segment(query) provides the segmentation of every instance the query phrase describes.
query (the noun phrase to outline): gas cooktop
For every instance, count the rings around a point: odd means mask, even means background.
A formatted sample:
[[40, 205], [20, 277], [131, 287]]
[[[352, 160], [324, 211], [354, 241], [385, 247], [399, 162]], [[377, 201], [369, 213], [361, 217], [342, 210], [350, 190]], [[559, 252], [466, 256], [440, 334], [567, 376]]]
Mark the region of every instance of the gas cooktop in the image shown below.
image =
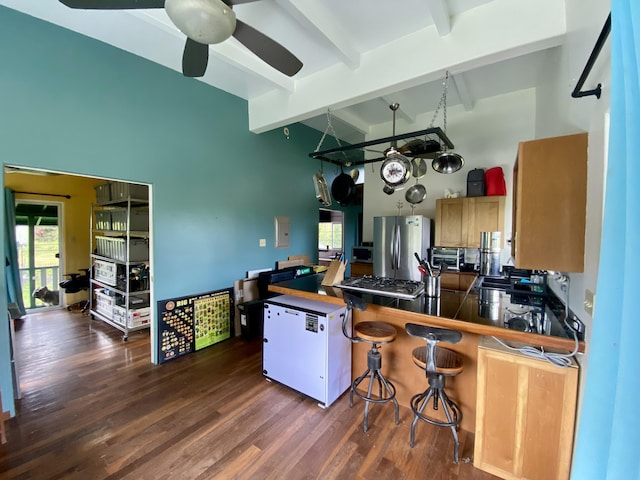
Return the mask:
[[386, 277], [366, 276], [356, 277], [343, 280], [340, 284], [334, 286], [343, 289], [356, 291], [378, 295], [411, 300], [416, 298], [424, 292], [424, 283], [416, 281], [391, 278]]

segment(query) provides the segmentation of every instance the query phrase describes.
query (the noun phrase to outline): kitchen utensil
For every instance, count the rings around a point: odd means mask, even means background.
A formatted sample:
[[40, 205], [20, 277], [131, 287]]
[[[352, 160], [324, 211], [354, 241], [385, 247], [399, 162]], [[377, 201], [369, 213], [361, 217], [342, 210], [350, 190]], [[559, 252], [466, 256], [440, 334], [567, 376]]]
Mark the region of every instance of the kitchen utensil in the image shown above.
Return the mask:
[[427, 168], [427, 164], [423, 158], [413, 158], [412, 163], [412, 175], [417, 179], [419, 179], [426, 175]]
[[454, 173], [462, 168], [464, 161], [463, 157], [454, 152], [446, 151], [439, 155], [434, 159], [432, 163], [432, 167], [436, 172], [441, 173], [447, 174]]
[[425, 278], [425, 292], [427, 297], [440, 297], [441, 276], [436, 276], [431, 275]]
[[405, 198], [407, 202], [413, 205], [420, 203], [425, 199], [427, 194], [426, 187], [418, 182], [416, 178], [416, 184], [412, 186], [407, 190], [405, 194]]
[[[411, 163], [408, 158], [401, 154], [397, 148], [397, 141], [393, 139], [390, 146], [385, 152], [385, 159], [380, 170], [380, 176], [387, 185], [394, 187], [405, 184], [409, 179], [411, 175]], [[395, 138], [395, 125], [396, 111], [399, 107], [399, 103], [394, 103], [389, 107], [393, 112], [393, 138]]]
[[344, 172], [341, 166], [341, 173], [332, 181], [331, 192], [335, 200], [341, 205], [348, 206], [351, 202], [356, 193], [355, 183], [351, 175]]
[[328, 186], [325, 179], [324, 179], [322, 171], [318, 171], [313, 175], [316, 198], [319, 202], [325, 206], [330, 206], [332, 202], [329, 192]]

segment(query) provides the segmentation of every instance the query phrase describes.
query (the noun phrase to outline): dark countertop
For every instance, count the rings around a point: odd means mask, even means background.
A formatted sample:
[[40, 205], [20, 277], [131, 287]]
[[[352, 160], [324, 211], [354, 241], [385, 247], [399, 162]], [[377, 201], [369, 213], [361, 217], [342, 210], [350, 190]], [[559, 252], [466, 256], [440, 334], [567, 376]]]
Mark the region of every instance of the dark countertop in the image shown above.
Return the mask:
[[[355, 292], [348, 292], [364, 299], [367, 304], [411, 313], [411, 321], [421, 321], [432, 325], [448, 327], [476, 334], [494, 336], [508, 340], [520, 341], [524, 343], [562, 349], [572, 351], [576, 343], [567, 333], [556, 316], [547, 308], [548, 321], [543, 334], [523, 332], [505, 327], [503, 320], [503, 311], [511, 306], [510, 295], [503, 291], [495, 290], [480, 290], [472, 286], [468, 291], [442, 290], [439, 298], [427, 297], [423, 294], [414, 300], [405, 300], [384, 296]], [[278, 293], [302, 296], [323, 300], [317, 296], [332, 297], [331, 303], [342, 303], [342, 290], [335, 287], [328, 287], [321, 284], [323, 275], [317, 274], [271, 285], [268, 290]], [[580, 341], [579, 351], [584, 352], [584, 342]]]

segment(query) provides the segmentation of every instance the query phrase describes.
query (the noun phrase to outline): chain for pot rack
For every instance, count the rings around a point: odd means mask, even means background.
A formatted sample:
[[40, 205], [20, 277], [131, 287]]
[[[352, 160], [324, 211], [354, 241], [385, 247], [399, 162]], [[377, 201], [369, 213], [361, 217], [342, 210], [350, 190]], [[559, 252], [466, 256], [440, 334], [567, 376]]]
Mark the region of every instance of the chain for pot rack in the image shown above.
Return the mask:
[[429, 128], [433, 128], [436, 119], [439, 112], [442, 107], [443, 109], [443, 130], [446, 136], [447, 124], [447, 112], [446, 103], [448, 83], [449, 75], [448, 69], [445, 73], [445, 78], [443, 82], [443, 93], [441, 97], [438, 105], [435, 111], [432, 119]]
[[[320, 149], [328, 133], [330, 133], [335, 139], [337, 143], [341, 149], [342, 145], [336, 133], [331, 121], [331, 110], [327, 109], [326, 115], [327, 121], [327, 126], [314, 152], [320, 151]], [[342, 154], [345, 160], [344, 164], [348, 167], [351, 163], [348, 158], [345, 152], [343, 150]], [[321, 173], [323, 173], [323, 162], [321, 159]]]

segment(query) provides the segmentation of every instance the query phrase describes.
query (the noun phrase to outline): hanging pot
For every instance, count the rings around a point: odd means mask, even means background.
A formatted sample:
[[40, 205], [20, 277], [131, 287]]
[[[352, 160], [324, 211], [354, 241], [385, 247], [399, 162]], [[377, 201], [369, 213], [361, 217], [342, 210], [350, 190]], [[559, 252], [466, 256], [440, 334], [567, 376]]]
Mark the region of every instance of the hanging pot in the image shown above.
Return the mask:
[[426, 198], [427, 194], [426, 187], [416, 181], [416, 184], [412, 186], [407, 190], [405, 194], [405, 198], [407, 202], [413, 205], [420, 203]]
[[344, 173], [341, 168], [341, 173], [332, 181], [331, 192], [333, 197], [340, 205], [347, 206], [350, 204], [356, 193], [356, 188], [354, 180], [351, 175]]
[[432, 167], [435, 171], [439, 173], [448, 174], [453, 173], [461, 169], [464, 164], [464, 160], [463, 157], [456, 153], [445, 150], [433, 160]]

